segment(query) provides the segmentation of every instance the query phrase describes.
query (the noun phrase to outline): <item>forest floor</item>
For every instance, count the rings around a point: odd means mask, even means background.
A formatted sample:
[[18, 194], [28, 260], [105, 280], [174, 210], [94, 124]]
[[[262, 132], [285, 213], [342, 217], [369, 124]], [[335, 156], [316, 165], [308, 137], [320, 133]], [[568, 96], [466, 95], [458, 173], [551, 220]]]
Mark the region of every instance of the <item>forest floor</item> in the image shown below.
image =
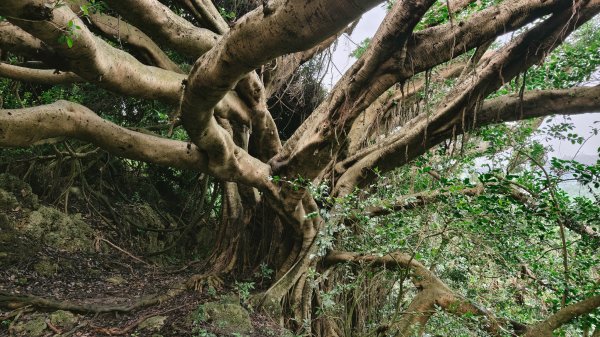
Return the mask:
[[[194, 273], [194, 265], [149, 262], [121, 247], [118, 241], [113, 242], [103, 237], [96, 218], [89, 214], [66, 214], [35, 199], [29, 187], [12, 181], [12, 185], [3, 186], [0, 174], [0, 336], [25, 336], [29, 337], [50, 336], [149, 336], [153, 337], [180, 336], [208, 337], [213, 336], [282, 336], [289, 333], [267, 317], [240, 303], [239, 290], [233, 286], [235, 280], [225, 280], [224, 286], [219, 289], [205, 287], [203, 292], [187, 289], [179, 289]], [[175, 294], [161, 299], [158, 303], [129, 310], [131, 305], [166, 294]], [[110, 306], [125, 310], [111, 310], [107, 312], [94, 312]]]

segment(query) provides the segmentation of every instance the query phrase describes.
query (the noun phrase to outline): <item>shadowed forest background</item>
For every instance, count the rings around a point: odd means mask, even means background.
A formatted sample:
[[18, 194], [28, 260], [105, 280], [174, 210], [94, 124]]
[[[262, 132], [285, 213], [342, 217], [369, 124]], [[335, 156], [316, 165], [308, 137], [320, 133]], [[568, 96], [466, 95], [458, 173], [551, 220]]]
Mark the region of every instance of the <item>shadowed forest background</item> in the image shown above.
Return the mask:
[[[340, 336], [571, 336], [600, 337], [600, 15], [599, 0], [399, 0], [395, 1], [197, 0], [7, 0], [0, 4], [0, 336]], [[331, 60], [339, 42], [351, 35], [362, 15], [377, 5], [387, 13], [373, 37], [353, 43], [352, 65], [342, 73]], [[572, 122], [583, 114], [590, 125]], [[337, 83], [328, 82], [335, 71], [341, 72]]]

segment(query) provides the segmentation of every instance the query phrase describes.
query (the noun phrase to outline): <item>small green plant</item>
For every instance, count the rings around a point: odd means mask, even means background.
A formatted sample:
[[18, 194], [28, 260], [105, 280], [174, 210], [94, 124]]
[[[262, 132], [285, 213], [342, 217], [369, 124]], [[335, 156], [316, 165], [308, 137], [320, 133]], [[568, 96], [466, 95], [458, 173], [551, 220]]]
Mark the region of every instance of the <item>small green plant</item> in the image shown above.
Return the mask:
[[351, 56], [357, 59], [361, 57], [364, 54], [368, 47], [371, 41], [371, 38], [367, 38], [365, 39], [357, 45], [356, 49], [353, 50], [350, 55]]
[[255, 272], [254, 276], [261, 279], [261, 282], [264, 282], [266, 280], [270, 280], [274, 272], [274, 270], [270, 268], [269, 267], [266, 263], [261, 263], [259, 267], [260, 269], [259, 271]]
[[200, 305], [195, 313], [195, 316], [193, 320], [193, 326], [192, 332], [194, 333], [193, 337], [216, 337], [216, 335], [211, 332], [208, 331], [204, 328], [200, 327], [201, 324], [206, 322], [207, 318], [204, 307], [203, 305]]
[[205, 310], [203, 305], [200, 305], [197, 310], [196, 309], [195, 316], [193, 322], [194, 325], [198, 325], [206, 321], [206, 317]]
[[235, 287], [242, 303], [247, 305], [250, 295], [251, 291], [255, 288], [255, 283], [253, 282], [239, 282], [235, 281]]
[[215, 288], [211, 286], [209, 286], [207, 290], [207, 294], [212, 297], [215, 297], [217, 294], [217, 292]]
[[210, 332], [203, 328], [196, 331], [194, 337], [217, 337], [214, 333]]
[[236, 20], [237, 14], [235, 11], [229, 11], [222, 7], [220, 7], [219, 10], [220, 15], [225, 19], [232, 21]]
[[63, 30], [63, 34], [58, 38], [58, 42], [62, 44], [67, 44], [68, 48], [72, 48], [73, 47], [73, 43], [76, 38], [78, 34], [78, 32], [82, 28], [73, 21], [74, 20], [70, 20], [67, 25]]
[[98, 13], [102, 13], [105, 10], [106, 6], [102, 1], [92, 0], [89, 1], [89, 2], [80, 6], [81, 12], [82, 13], [84, 17], [89, 17], [90, 13], [94, 14]]

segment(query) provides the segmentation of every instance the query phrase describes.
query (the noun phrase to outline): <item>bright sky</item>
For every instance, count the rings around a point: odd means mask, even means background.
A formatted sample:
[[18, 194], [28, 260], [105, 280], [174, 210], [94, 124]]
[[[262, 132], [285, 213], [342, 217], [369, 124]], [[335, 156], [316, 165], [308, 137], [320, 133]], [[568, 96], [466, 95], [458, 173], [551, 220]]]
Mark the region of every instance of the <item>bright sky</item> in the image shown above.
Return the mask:
[[356, 48], [356, 45], [363, 41], [366, 38], [370, 38], [374, 36], [380, 24], [384, 19], [386, 12], [385, 8], [380, 5], [365, 13], [357, 26], [354, 30], [351, 36], [344, 35], [338, 39], [338, 44], [336, 49], [333, 54], [332, 60], [333, 66], [329, 71], [329, 73], [325, 79], [325, 85], [331, 88], [341, 77], [342, 75], [356, 60], [348, 55]]

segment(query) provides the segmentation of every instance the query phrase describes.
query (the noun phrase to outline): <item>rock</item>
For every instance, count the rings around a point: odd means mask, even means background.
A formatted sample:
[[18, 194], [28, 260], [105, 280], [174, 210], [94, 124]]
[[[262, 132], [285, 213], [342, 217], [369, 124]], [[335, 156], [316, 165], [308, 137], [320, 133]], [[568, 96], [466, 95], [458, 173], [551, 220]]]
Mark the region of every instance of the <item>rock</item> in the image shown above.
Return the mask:
[[42, 336], [47, 327], [45, 321], [45, 317], [42, 315], [34, 315], [27, 321], [18, 322], [14, 327], [14, 330], [17, 336], [21, 336], [36, 337]]
[[44, 244], [57, 249], [62, 249], [71, 252], [82, 251], [87, 252], [92, 251], [92, 238], [94, 234], [92, 229], [82, 220], [80, 214], [68, 215], [53, 208], [42, 206], [38, 210], [30, 213], [29, 220], [23, 229], [25, 233]]
[[78, 320], [76, 315], [68, 311], [60, 310], [51, 313], [49, 317], [51, 323], [56, 326], [65, 330], [70, 330], [74, 328]]
[[206, 322], [210, 323], [225, 335], [239, 334], [242, 335], [248, 335], [252, 333], [253, 329], [248, 311], [239, 304], [216, 302], [209, 302], [199, 307], [198, 314], [197, 316], [204, 318]]
[[6, 214], [4, 213], [0, 213], [0, 231], [3, 230], [8, 230], [12, 227], [11, 224], [10, 220]]
[[132, 233], [136, 233], [137, 245], [141, 250], [150, 251], [161, 251], [166, 247], [169, 235], [153, 231], [139, 231], [136, 225], [145, 228], [164, 229], [165, 225], [161, 216], [147, 203], [140, 203], [120, 208], [120, 211], [124, 221], [123, 222], [131, 226], [130, 230]]
[[12, 210], [16, 208], [19, 204], [15, 196], [11, 193], [1, 188], [0, 189], [0, 211], [5, 212], [11, 211]]
[[153, 316], [146, 319], [141, 323], [138, 325], [138, 329], [141, 330], [159, 331], [164, 325], [166, 320], [169, 317], [165, 316]]
[[58, 264], [57, 264], [46, 259], [44, 259], [34, 264], [34, 269], [39, 275], [49, 277], [47, 276], [52, 276], [56, 274], [58, 272], [59, 268]]
[[220, 303], [225, 304], [235, 304], [239, 305], [242, 303], [238, 294], [233, 293], [231, 294], [224, 294], [220, 296], [219, 301]]
[[122, 276], [118, 275], [112, 277], [110, 277], [106, 279], [106, 282], [110, 283], [114, 285], [121, 285], [125, 283], [126, 283], [126, 281]]
[[29, 184], [26, 183], [14, 176], [9, 174], [4, 173], [0, 175], [0, 188], [12, 194], [24, 208], [34, 210], [39, 208], [39, 203], [37, 195], [34, 194]]

